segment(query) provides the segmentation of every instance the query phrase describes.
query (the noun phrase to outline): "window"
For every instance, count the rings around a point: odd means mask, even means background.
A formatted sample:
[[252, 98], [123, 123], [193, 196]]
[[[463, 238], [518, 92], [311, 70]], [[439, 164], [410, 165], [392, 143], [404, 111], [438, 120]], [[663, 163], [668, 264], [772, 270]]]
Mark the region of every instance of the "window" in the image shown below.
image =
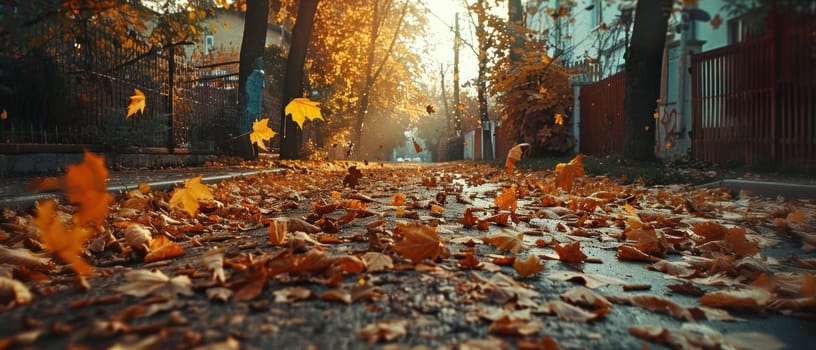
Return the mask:
[[208, 54], [209, 53], [215, 49], [214, 44], [214, 37], [211, 35], [206, 35], [204, 41], [204, 54]]

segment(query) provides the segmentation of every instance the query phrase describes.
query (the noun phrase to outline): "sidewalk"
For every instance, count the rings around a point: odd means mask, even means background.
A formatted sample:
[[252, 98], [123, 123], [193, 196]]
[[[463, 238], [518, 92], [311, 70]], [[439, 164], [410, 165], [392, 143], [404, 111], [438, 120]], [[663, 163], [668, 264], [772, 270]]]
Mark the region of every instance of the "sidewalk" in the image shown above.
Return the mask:
[[[171, 169], [155, 170], [138, 169], [134, 170], [110, 170], [108, 186], [108, 191], [113, 194], [117, 194], [134, 189], [141, 183], [149, 183], [152, 189], [168, 189], [179, 185], [183, 185], [186, 180], [198, 176], [203, 176], [202, 183], [212, 183], [230, 178], [266, 172], [280, 171], [280, 168], [262, 169], [258, 166], [249, 166], [231, 165], [229, 166], [210, 166], [184, 167]], [[21, 175], [5, 178], [0, 186], [0, 207], [19, 209], [31, 206], [37, 200], [57, 197], [61, 193], [53, 192], [37, 192], [29, 190], [30, 183], [41, 176]]]

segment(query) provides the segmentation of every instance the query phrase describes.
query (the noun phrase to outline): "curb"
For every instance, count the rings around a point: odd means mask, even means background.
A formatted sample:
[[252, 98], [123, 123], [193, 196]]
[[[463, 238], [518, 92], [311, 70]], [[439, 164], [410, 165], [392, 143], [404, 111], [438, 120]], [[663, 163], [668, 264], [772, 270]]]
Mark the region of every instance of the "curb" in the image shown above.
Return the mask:
[[731, 179], [727, 179], [696, 186], [703, 188], [710, 188], [729, 187], [734, 197], [738, 196], [740, 191], [745, 190], [751, 192], [751, 194], [770, 198], [781, 196], [786, 199], [816, 199], [816, 184], [788, 183], [765, 181]]
[[[35, 202], [46, 199], [51, 199], [55, 198], [64, 199], [62, 192], [45, 192], [41, 193], [29, 193], [13, 195], [4, 197], [0, 195], [0, 208], [21, 209], [33, 206]], [[274, 168], [276, 169], [261, 170], [242, 172], [236, 172], [220, 175], [216, 175], [202, 178], [202, 183], [207, 184], [217, 183], [222, 181], [239, 177], [270, 173], [276, 173], [286, 170], [282, 168]], [[183, 185], [187, 179], [173, 180], [150, 182], [148, 184], [152, 190], [166, 190], [178, 186]], [[112, 195], [116, 195], [138, 188], [138, 184], [133, 184], [129, 185], [117, 185], [107, 187], [107, 191]]]

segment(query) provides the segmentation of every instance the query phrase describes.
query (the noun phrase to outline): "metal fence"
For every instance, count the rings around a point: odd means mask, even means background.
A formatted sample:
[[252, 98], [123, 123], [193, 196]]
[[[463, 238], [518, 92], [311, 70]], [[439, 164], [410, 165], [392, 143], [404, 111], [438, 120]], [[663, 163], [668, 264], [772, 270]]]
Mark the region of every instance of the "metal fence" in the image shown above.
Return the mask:
[[784, 13], [769, 17], [767, 34], [762, 37], [692, 56], [693, 154], [695, 158], [718, 163], [734, 162], [751, 166], [777, 166], [810, 169], [816, 168], [816, 34], [816, 15]]
[[580, 150], [582, 154], [597, 155], [613, 153], [621, 153], [623, 149], [623, 122], [622, 118], [625, 77], [624, 73], [620, 72], [603, 80], [587, 85], [582, 86], [580, 92]]
[[[7, 118], [0, 120], [0, 144], [74, 144], [101, 145], [113, 152], [143, 152], [153, 149], [172, 152], [218, 153], [227, 151], [229, 135], [233, 132], [238, 108], [237, 63], [200, 68], [191, 65], [181, 46], [157, 49], [143, 45], [123, 45], [103, 30], [88, 30], [79, 35], [67, 35], [56, 33], [46, 24], [29, 29], [37, 32], [32, 37], [40, 38], [40, 45], [33, 46], [29, 43], [3, 43], [0, 55], [0, 109], [4, 109]], [[125, 119], [126, 110], [135, 89], [143, 91], [146, 98], [144, 113]]]

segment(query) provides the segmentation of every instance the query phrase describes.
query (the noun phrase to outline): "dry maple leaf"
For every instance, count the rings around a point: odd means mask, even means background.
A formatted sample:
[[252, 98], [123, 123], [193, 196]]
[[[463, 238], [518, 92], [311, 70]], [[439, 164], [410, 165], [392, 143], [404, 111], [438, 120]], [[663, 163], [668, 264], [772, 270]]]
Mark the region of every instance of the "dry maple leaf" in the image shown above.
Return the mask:
[[483, 238], [483, 241], [492, 245], [499, 249], [501, 251], [510, 251], [514, 253], [520, 252], [523, 248], [523, 233], [517, 233], [517, 234], [507, 230], [502, 230], [499, 234], [492, 236]]
[[533, 320], [515, 319], [510, 316], [503, 316], [492, 323], [488, 329], [488, 333], [493, 334], [516, 336], [526, 336], [537, 333], [542, 326], [541, 321], [536, 319]]
[[312, 101], [307, 98], [295, 98], [285, 106], [285, 115], [290, 115], [293, 121], [298, 124], [298, 127], [302, 129], [302, 125], [306, 119], [311, 120], [319, 119], [323, 120], [319, 102]]
[[128, 223], [128, 226], [124, 230], [124, 237], [126, 242], [131, 246], [133, 250], [146, 255], [150, 249], [150, 242], [152, 238], [151, 232], [144, 226], [138, 223]]
[[134, 89], [134, 95], [130, 97], [130, 102], [127, 108], [127, 112], [126, 119], [136, 114], [136, 112], [141, 112], [143, 115], [146, 105], [145, 96], [143, 92], [138, 89]]
[[545, 266], [536, 255], [530, 254], [525, 260], [515, 259], [515, 262], [513, 263], [513, 267], [519, 275], [522, 278], [530, 276], [544, 270]]
[[531, 146], [527, 143], [522, 143], [513, 146], [508, 152], [505, 165], [505, 171], [508, 173], [512, 173], [515, 168], [514, 163], [522, 158], [523, 151], [522, 147], [527, 147]]
[[191, 288], [192, 283], [188, 276], [182, 275], [170, 278], [158, 270], [153, 271], [145, 270], [130, 270], [125, 275], [126, 283], [116, 288], [121, 293], [137, 297], [143, 297], [149, 295], [167, 299], [175, 298], [177, 294], [191, 296], [194, 294]]
[[406, 195], [402, 193], [397, 193], [392, 196], [391, 205], [396, 206], [401, 206], [405, 205]]
[[596, 288], [608, 285], [624, 285], [628, 283], [620, 279], [602, 275], [567, 271], [557, 271], [545, 276], [548, 278], [554, 280], [564, 280], [562, 281], [577, 280], [582, 281], [585, 286], [589, 288]]
[[310, 299], [314, 294], [310, 289], [300, 286], [293, 286], [295, 287], [290, 287], [279, 290], [273, 291], [274, 299], [274, 303], [291, 303], [296, 301]]
[[397, 222], [397, 228], [403, 237], [403, 239], [394, 245], [394, 249], [402, 255], [412, 261], [412, 263], [416, 264], [427, 258], [434, 260], [441, 257], [445, 258], [448, 254], [446, 249], [442, 240], [436, 231], [436, 227], [416, 223], [414, 224], [406, 224], [401, 222]]
[[583, 154], [578, 154], [568, 163], [560, 163], [556, 165], [555, 171], [557, 174], [555, 182], [557, 187], [563, 188], [566, 192], [571, 192], [575, 177], [581, 177], [585, 175], [584, 168], [582, 162]]
[[710, 292], [699, 298], [700, 304], [713, 307], [739, 309], [759, 311], [766, 307], [774, 298], [773, 294], [765, 289], [753, 287], [739, 289], [721, 290]]
[[81, 226], [91, 222], [99, 223], [103, 222], [109, 211], [108, 205], [113, 198], [107, 191], [108, 170], [105, 168], [103, 156], [98, 156], [85, 150], [83, 161], [78, 164], [69, 165], [66, 169], [66, 173], [63, 182], [66, 199], [70, 202], [78, 206], [77, 217]]
[[676, 349], [753, 349], [776, 350], [785, 348], [785, 344], [773, 336], [755, 332], [736, 332], [728, 334], [723, 334], [718, 331], [699, 323], [684, 323], [679, 330], [656, 325], [638, 325], [629, 327], [628, 331], [631, 335]]
[[617, 304], [637, 306], [654, 312], [668, 314], [677, 319], [689, 322], [694, 322], [695, 319], [690, 309], [679, 304], [669, 299], [660, 297], [655, 295], [645, 294], [640, 295], [615, 295], [606, 297], [608, 300]]
[[348, 174], [344, 176], [343, 183], [345, 185], [347, 185], [353, 189], [354, 188], [359, 185], [359, 179], [363, 177], [362, 172], [355, 166], [350, 166], [348, 169]]
[[49, 258], [36, 255], [28, 249], [22, 248], [7, 248], [0, 245], [0, 265], [5, 264], [41, 270], [49, 268]]
[[33, 220], [33, 222], [40, 232], [40, 240], [50, 253], [55, 254], [63, 260], [71, 265], [75, 272], [82, 275], [88, 274], [92, 272], [92, 267], [80, 257], [84, 244], [90, 236], [92, 232], [88, 229], [78, 226], [68, 230], [59, 218], [56, 212], [56, 202], [51, 200], [38, 203], [36, 216]]
[[413, 145], [416, 153], [420, 153], [424, 150], [423, 149], [420, 144], [416, 142], [414, 138], [412, 138]]
[[224, 248], [214, 248], [202, 254], [202, 261], [204, 265], [208, 270], [212, 272], [212, 280], [219, 282], [223, 284], [226, 280], [225, 273], [223, 266], [224, 254]]
[[557, 315], [559, 319], [567, 321], [585, 322], [592, 321], [608, 313], [608, 309], [599, 309], [593, 312], [587, 311], [581, 308], [572, 305], [566, 302], [559, 300], [553, 300], [541, 306], [537, 311], [548, 314], [553, 314]]
[[560, 295], [561, 299], [574, 305], [588, 307], [595, 309], [608, 309], [614, 305], [604, 297], [585, 287], [580, 286], [576, 286], [563, 293]]
[[213, 195], [209, 190], [207, 186], [201, 183], [202, 175], [194, 178], [186, 180], [184, 188], [179, 188], [174, 191], [169, 203], [171, 207], [182, 207], [191, 217], [195, 217], [199, 207], [199, 200], [213, 199]]
[[262, 118], [264, 119], [254, 121], [252, 127], [253, 130], [250, 134], [250, 141], [255, 144], [264, 151], [269, 151], [264, 143], [272, 138], [277, 134], [273, 130], [268, 127], [269, 118]]
[[580, 241], [575, 242], [563, 245], [557, 244], [553, 244], [553, 249], [558, 253], [560, 261], [569, 262], [581, 262], [586, 260], [587, 256], [581, 251], [580, 246]]
[[143, 261], [146, 263], [156, 261], [174, 258], [185, 254], [184, 250], [177, 244], [164, 235], [159, 235], [158, 237], [154, 238], [150, 241], [149, 252], [145, 256]]
[[362, 329], [356, 330], [355, 333], [363, 339], [372, 344], [381, 341], [392, 341], [404, 336], [408, 333], [406, 327], [407, 322], [404, 320], [388, 320], [386, 321], [380, 321], [369, 325]]
[[30, 303], [33, 298], [29, 289], [22, 283], [16, 280], [2, 276], [0, 276], [0, 306], [18, 305]]
[[393, 261], [391, 257], [387, 255], [377, 252], [366, 252], [361, 258], [365, 263], [366, 267], [366, 271], [370, 272], [374, 272], [383, 271], [393, 268]]
[[503, 188], [501, 194], [494, 199], [494, 203], [498, 206], [500, 210], [509, 210], [514, 213], [517, 208], [517, 202], [516, 191], [517, 187], [514, 183], [511, 187], [507, 188]]
[[286, 241], [286, 237], [288, 230], [287, 228], [288, 220], [283, 220], [273, 219], [270, 223], [268, 228], [269, 236], [269, 244], [275, 246], [279, 246], [283, 245]]

